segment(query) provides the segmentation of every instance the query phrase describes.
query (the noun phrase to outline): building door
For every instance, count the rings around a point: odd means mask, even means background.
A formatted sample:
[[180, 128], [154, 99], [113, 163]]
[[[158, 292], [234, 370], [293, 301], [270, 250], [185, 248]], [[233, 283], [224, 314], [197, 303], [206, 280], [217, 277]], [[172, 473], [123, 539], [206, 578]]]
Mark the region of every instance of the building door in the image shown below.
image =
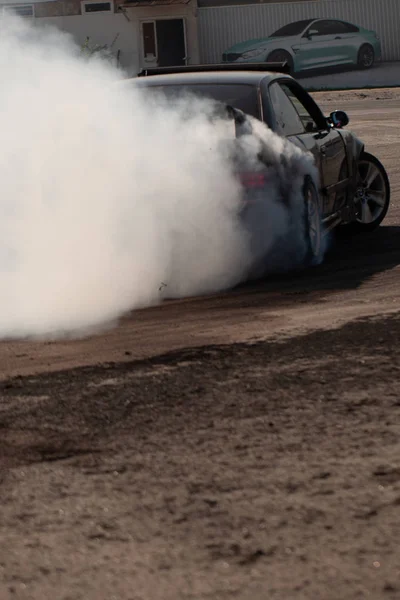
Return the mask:
[[143, 67], [157, 66], [161, 67], [186, 65], [186, 46], [184, 20], [181, 17], [176, 19], [166, 19], [142, 22], [141, 27], [143, 58]]

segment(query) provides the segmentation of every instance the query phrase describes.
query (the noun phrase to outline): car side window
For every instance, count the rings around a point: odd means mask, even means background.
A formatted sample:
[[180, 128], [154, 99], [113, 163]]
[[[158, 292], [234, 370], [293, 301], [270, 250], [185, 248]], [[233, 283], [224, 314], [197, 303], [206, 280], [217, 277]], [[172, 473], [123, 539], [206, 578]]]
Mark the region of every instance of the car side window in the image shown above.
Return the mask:
[[313, 117], [304, 105], [291, 88], [287, 85], [283, 83], [281, 87], [283, 91], [290, 101], [295, 109], [302, 123], [303, 127], [306, 132], [314, 132], [318, 131], [318, 127], [316, 122]]
[[335, 34], [344, 33], [344, 31], [341, 23], [338, 21], [330, 20], [332, 21], [325, 21], [325, 29], [324, 34], [327, 35], [331, 35]]
[[312, 32], [314, 36], [319, 35], [326, 35], [330, 33], [329, 28], [329, 21], [324, 20], [326, 21], [321, 20], [314, 23], [310, 26], [306, 34], [306, 35]]
[[339, 22], [341, 28], [339, 32], [340, 33], [357, 33], [360, 31], [358, 27], [355, 26], [357, 25], [353, 25], [350, 23], [346, 23], [343, 21], [338, 21], [338, 24]]
[[345, 23], [340, 21], [336, 21], [332, 20], [333, 21], [327, 21], [328, 25], [327, 26], [327, 33], [332, 34], [344, 34], [349, 32], [349, 30]]
[[269, 91], [271, 102], [278, 128], [279, 132], [280, 133], [285, 136], [298, 135], [305, 132], [305, 130], [301, 119], [293, 104], [278, 82], [274, 82], [269, 87]]
[[359, 28], [356, 26], [352, 24], [344, 22], [342, 22], [342, 24], [344, 28], [344, 32], [347, 33], [357, 33], [359, 32]]
[[327, 35], [342, 34], [347, 33], [356, 29], [356, 28], [351, 29], [351, 25], [349, 25], [341, 21], [335, 20], [321, 20], [311, 25], [308, 31], [311, 32], [315, 32], [314, 35]]

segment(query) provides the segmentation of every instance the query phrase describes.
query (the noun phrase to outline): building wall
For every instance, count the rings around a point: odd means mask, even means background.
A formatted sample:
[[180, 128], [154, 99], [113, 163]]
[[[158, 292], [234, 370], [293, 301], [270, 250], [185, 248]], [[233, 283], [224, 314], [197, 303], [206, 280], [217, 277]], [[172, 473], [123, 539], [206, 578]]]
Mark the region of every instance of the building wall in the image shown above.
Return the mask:
[[220, 62], [223, 51], [236, 43], [250, 39], [265, 37], [282, 26], [293, 21], [310, 18], [328, 17], [343, 19], [378, 32], [382, 42], [383, 60], [400, 60], [400, 0], [322, 0], [310, 2], [293, 2], [258, 4], [249, 5], [199, 8], [198, 18], [200, 53], [200, 60], [204, 63], [211, 63]]
[[110, 46], [113, 42], [116, 36], [118, 36], [113, 48], [116, 54], [119, 49], [119, 63], [121, 67], [129, 72], [136, 70], [139, 64], [139, 41], [136, 21], [131, 22], [127, 21], [123, 14], [99, 13], [99, 14], [44, 17], [36, 21], [37, 25], [41, 26], [48, 25], [53, 26], [72, 35], [75, 41], [79, 46], [83, 45], [87, 37], [91, 46], [102, 45], [106, 45]]
[[135, 69], [139, 62], [139, 44], [138, 35], [136, 31], [136, 23], [128, 22], [122, 14], [117, 14], [97, 13], [99, 14], [49, 17], [44, 17], [37, 21], [38, 26], [50, 25], [71, 34], [75, 41], [79, 46], [83, 46], [87, 37], [91, 46], [102, 45], [111, 46], [116, 36], [118, 36], [113, 47], [115, 54], [119, 51], [119, 65], [129, 72]]
[[89, 46], [104, 45], [111, 45], [115, 39], [112, 52], [119, 54], [119, 65], [130, 75], [136, 74], [139, 69], [143, 67], [141, 36], [141, 20], [147, 20], [173, 18], [184, 18], [185, 24], [188, 64], [199, 64], [200, 58], [198, 39], [197, 16], [197, 2], [160, 6], [145, 6], [124, 8], [122, 12], [117, 9], [121, 2], [115, 3], [115, 11], [111, 13], [100, 13], [80, 14], [81, 8], [80, 0], [70, 0], [66, 2], [58, 1], [35, 4], [36, 25], [51, 25], [71, 34], [78, 45], [82, 46], [89, 36]]

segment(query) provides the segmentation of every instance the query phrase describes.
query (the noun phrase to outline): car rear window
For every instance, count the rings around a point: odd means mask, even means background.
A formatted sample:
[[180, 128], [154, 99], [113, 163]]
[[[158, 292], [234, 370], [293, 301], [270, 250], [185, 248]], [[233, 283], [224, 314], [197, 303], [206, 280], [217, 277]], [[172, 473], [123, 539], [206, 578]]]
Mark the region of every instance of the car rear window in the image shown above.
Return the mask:
[[223, 83], [217, 84], [197, 83], [189, 84], [183, 84], [185, 85], [145, 86], [160, 91], [170, 98], [179, 97], [183, 96], [187, 93], [202, 97], [208, 98], [235, 107], [256, 118], [260, 118], [260, 113], [258, 103], [257, 87], [249, 84], [225, 84]]

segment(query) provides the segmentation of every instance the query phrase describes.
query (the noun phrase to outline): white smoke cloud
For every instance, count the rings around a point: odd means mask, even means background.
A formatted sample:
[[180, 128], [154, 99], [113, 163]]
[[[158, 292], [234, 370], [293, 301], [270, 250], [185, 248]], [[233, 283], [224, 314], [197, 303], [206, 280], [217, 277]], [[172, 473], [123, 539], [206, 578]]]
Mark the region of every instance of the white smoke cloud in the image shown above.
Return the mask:
[[[254, 260], [254, 245], [240, 217], [243, 199], [228, 153], [227, 139], [233, 135], [233, 123], [225, 120], [209, 121], [210, 105], [189, 100], [172, 108], [162, 101], [151, 101], [132, 87], [116, 84], [121, 75], [108, 65], [82, 59], [69, 37], [56, 31], [33, 28], [14, 18], [1, 23], [0, 50], [0, 74], [2, 85], [0, 100], [0, 178], [2, 189], [0, 204], [0, 337], [52, 336], [83, 333], [101, 328], [128, 311], [158, 302], [161, 295], [182, 296], [212, 292], [233, 286], [246, 277]], [[289, 213], [277, 199], [277, 170], [269, 188], [270, 202], [265, 205], [265, 229], [259, 233], [256, 252], [267, 251], [290, 230]], [[261, 127], [260, 134], [277, 166], [283, 152], [293, 164], [292, 201], [302, 211], [301, 182], [312, 166], [306, 156]], [[249, 161], [253, 160], [260, 144], [243, 137], [242, 144]]]

